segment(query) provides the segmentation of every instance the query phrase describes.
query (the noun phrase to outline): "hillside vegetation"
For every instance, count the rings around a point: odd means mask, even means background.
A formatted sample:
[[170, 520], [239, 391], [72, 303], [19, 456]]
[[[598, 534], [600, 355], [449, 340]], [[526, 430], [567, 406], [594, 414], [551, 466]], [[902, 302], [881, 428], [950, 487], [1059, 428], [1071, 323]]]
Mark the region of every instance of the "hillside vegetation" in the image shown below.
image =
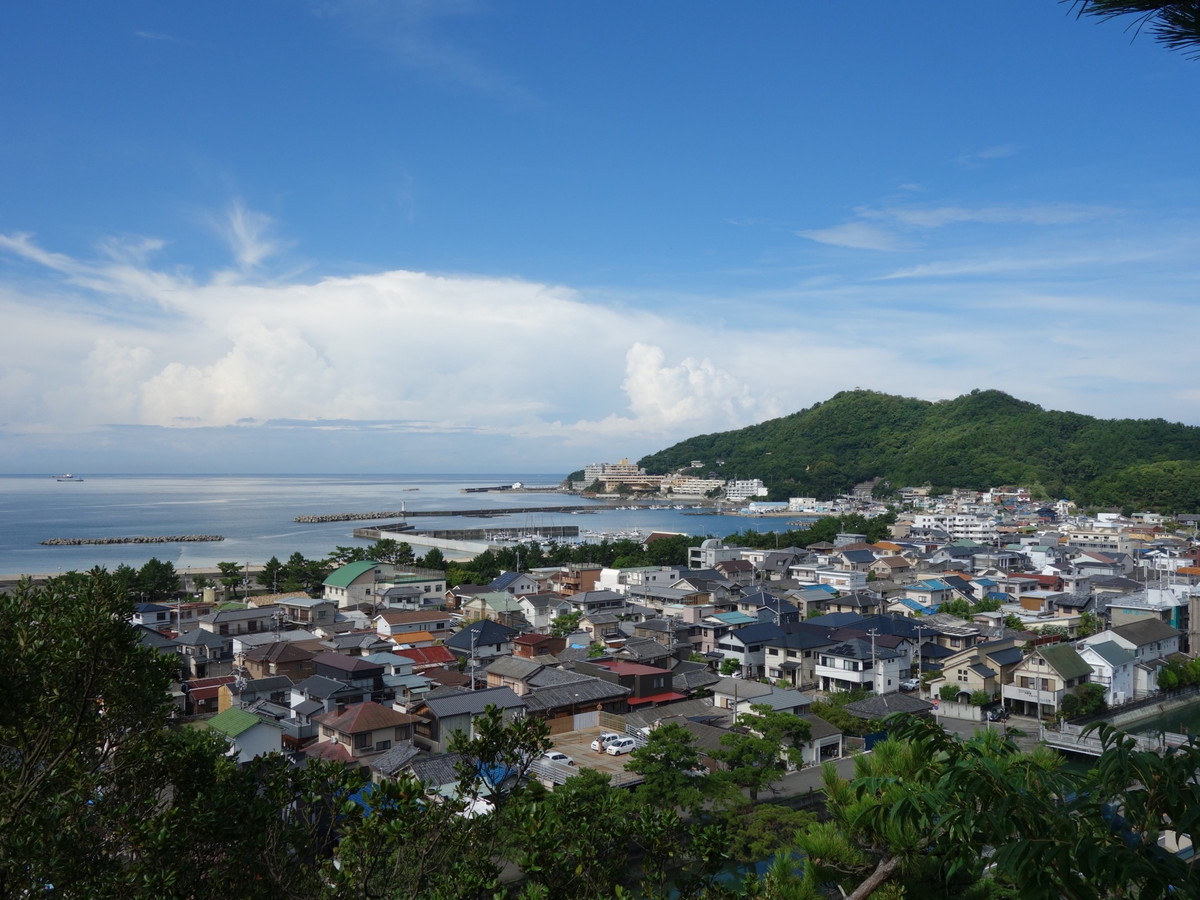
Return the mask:
[[1071, 412], [1049, 411], [996, 390], [976, 390], [952, 400], [932, 402], [862, 390], [843, 392], [798, 413], [738, 430], [694, 437], [638, 461], [652, 474], [663, 474], [702, 460], [701, 473], [716, 472], [722, 477], [760, 477], [770, 488], [773, 500], [802, 495], [828, 499], [874, 477], [893, 487], [931, 485], [936, 489], [982, 489], [1006, 484], [1027, 486], [1046, 499], [1064, 497], [1082, 505], [1127, 507], [1179, 513], [1200, 510], [1200, 428], [1161, 420], [1104, 420]]

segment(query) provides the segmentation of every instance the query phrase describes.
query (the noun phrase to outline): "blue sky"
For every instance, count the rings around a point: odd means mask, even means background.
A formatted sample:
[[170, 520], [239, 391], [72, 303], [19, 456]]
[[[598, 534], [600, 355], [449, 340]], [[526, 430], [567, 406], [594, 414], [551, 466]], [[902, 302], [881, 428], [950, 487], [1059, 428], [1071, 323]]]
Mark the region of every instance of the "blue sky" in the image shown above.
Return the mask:
[[935, 400], [993, 387], [1045, 406], [1107, 417], [1158, 417], [1200, 425], [1195, 316], [1200, 227], [1195, 148], [1200, 145], [1200, 65], [1111, 23], [1077, 20], [1063, 3], [725, 3], [670, 0], [589, 4], [463, 0], [181, 4], [65, 1], [0, 9], [0, 308], [8, 338], [0, 368], [0, 472], [568, 471], [589, 462], [641, 456], [694, 434], [734, 428], [798, 410], [855, 386]]

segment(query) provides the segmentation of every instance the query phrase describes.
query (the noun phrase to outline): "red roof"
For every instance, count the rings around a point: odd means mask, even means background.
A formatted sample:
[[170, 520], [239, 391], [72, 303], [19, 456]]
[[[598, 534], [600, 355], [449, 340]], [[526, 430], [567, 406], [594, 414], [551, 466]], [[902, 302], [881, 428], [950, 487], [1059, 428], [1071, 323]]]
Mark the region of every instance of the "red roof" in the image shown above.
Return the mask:
[[596, 665], [607, 669], [619, 675], [648, 675], [669, 673], [668, 670], [643, 664], [617, 660], [606, 660], [602, 661], [591, 661]]
[[420, 648], [399, 648], [394, 651], [396, 654], [412, 660], [415, 667], [441, 666], [453, 662], [457, 659], [451, 651], [442, 645]]
[[189, 697], [195, 702], [216, 699], [221, 686], [233, 683], [237, 678], [232, 675], [189, 680], [185, 683]]
[[662, 703], [686, 699], [686, 695], [672, 691], [639, 698], [631, 697], [627, 700], [628, 705], [633, 706]]

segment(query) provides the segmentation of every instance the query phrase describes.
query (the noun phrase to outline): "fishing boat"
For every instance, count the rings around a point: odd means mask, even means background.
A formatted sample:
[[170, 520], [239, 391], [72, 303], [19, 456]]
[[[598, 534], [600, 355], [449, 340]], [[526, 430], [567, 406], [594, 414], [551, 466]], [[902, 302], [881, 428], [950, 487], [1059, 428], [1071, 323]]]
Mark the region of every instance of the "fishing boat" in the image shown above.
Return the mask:
[[76, 476], [71, 473], [62, 473], [54, 476], [55, 480], [61, 482], [82, 482], [84, 478]]

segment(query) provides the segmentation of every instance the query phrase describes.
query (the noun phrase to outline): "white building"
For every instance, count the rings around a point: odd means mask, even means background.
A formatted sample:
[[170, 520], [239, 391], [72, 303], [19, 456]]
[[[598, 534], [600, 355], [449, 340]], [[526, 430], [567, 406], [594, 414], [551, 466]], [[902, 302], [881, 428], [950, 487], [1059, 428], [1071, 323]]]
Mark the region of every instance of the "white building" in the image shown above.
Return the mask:
[[724, 488], [727, 499], [734, 501], [743, 501], [758, 497], [768, 497], [769, 491], [760, 479], [748, 479], [744, 480], [729, 480]]

